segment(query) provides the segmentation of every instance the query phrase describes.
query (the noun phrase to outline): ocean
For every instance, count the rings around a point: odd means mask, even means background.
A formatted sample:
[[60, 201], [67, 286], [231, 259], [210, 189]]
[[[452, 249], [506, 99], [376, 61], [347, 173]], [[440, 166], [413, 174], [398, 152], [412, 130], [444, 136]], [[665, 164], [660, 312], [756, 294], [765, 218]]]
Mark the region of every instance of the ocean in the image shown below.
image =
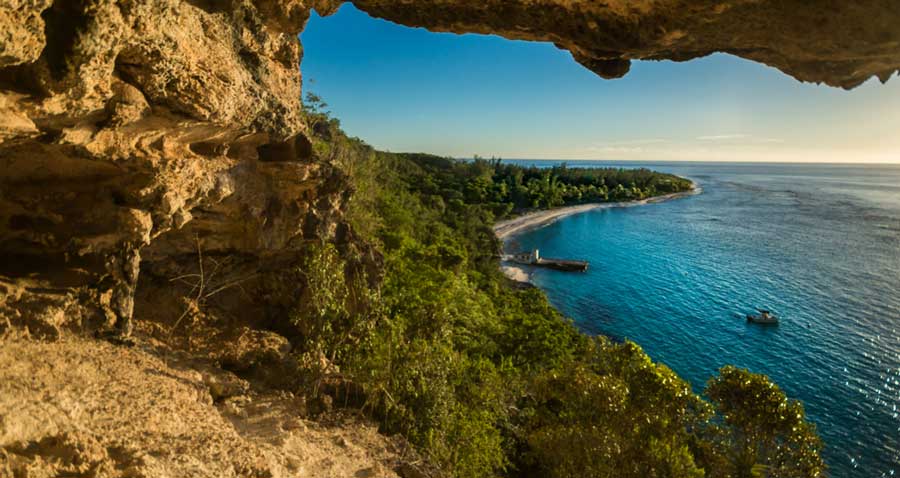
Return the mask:
[[[868, 166], [787, 164], [574, 162], [570, 166], [645, 167], [690, 178], [700, 185], [703, 194], [646, 206], [597, 210], [569, 217], [542, 228], [514, 236], [510, 248], [540, 249], [543, 256], [588, 260], [591, 268], [584, 274], [535, 269], [531, 280], [546, 292], [552, 303], [577, 323], [584, 331], [639, 343], [654, 360], [667, 364], [700, 391], [721, 366], [731, 364], [770, 376], [790, 397], [802, 400], [825, 443], [825, 457], [831, 477], [873, 477], [900, 476], [900, 166]], [[777, 328], [746, 323], [745, 316], [758, 308], [772, 309], [783, 321]], [[555, 161], [512, 161], [524, 165], [551, 166]]]

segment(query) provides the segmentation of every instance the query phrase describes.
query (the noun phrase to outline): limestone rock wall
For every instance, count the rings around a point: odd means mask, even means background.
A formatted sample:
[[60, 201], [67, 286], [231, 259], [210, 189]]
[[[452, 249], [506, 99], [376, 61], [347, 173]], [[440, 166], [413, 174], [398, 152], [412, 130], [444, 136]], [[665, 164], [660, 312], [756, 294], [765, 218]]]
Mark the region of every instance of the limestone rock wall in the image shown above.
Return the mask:
[[348, 195], [344, 174], [326, 161], [314, 159], [301, 116], [300, 46], [298, 36], [310, 12], [301, 2], [288, 0], [46, 0], [14, 0], [0, 4], [0, 181], [0, 315], [33, 326], [127, 327], [141, 270], [169, 270], [196, 253], [242, 258], [241, 271], [263, 267], [273, 271], [274, 256], [288, 269], [308, 241], [333, 239]]

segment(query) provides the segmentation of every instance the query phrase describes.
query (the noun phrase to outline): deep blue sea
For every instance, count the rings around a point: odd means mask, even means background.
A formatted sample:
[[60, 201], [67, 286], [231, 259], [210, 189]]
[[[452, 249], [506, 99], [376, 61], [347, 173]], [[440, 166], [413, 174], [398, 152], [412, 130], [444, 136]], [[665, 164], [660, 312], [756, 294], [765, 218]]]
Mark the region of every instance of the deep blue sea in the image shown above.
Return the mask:
[[[664, 363], [691, 382], [697, 392], [722, 365], [732, 364], [771, 376], [791, 397], [801, 399], [826, 444], [825, 457], [832, 477], [869, 477], [900, 476], [900, 166], [694, 163], [570, 162], [570, 166], [646, 167], [691, 178], [704, 189], [701, 195], [646, 206], [599, 210], [572, 216], [511, 239], [524, 249], [539, 248], [544, 256], [589, 260], [591, 264], [587, 273], [567, 273], [541, 269], [533, 271], [533, 281], [547, 293], [552, 302], [587, 332], [636, 341], [656, 360]], [[778, 328], [748, 324], [743, 317], [758, 307], [772, 309], [783, 319]], [[521, 161], [525, 164], [550, 165], [548, 161]]]

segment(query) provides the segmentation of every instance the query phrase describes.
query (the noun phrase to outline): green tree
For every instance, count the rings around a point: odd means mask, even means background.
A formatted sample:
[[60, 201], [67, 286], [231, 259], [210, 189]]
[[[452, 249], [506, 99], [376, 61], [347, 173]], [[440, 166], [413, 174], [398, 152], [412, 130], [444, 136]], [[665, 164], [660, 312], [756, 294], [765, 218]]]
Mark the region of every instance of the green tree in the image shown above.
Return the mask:
[[710, 434], [720, 453], [724, 453], [731, 468], [715, 470], [710, 476], [726, 476], [738, 478], [761, 476], [775, 478], [809, 478], [822, 476], [825, 469], [820, 453], [822, 445], [813, 425], [806, 420], [802, 404], [797, 401], [788, 399], [782, 390], [765, 376], [731, 366], [727, 366], [721, 369], [718, 376], [710, 380], [706, 392], [724, 421]]
[[690, 449], [690, 429], [705, 421], [710, 413], [709, 407], [690, 391], [690, 386], [664, 365], [656, 364], [634, 343], [615, 345], [604, 339], [598, 339], [586, 355], [540, 375], [532, 386], [537, 406], [527, 439], [534, 461], [547, 477], [616, 477], [629, 478], [660, 477], [683, 478], [705, 476], [696, 463]]

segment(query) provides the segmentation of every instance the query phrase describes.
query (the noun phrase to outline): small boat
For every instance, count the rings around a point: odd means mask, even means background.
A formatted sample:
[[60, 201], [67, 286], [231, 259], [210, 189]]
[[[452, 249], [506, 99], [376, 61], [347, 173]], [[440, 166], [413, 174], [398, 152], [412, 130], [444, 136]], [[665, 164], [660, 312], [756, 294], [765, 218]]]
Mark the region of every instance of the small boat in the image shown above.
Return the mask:
[[753, 323], [767, 325], [779, 325], [779, 320], [777, 316], [773, 315], [770, 311], [766, 310], [758, 309], [759, 314], [755, 314], [747, 315], [746, 318], [748, 322]]

